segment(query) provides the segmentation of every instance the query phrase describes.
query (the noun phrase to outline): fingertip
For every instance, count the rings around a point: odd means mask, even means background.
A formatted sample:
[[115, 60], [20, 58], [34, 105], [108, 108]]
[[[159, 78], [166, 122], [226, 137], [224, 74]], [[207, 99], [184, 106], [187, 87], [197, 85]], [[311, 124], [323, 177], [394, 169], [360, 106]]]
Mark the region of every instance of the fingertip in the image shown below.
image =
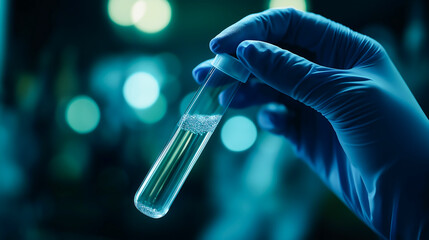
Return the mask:
[[249, 68], [252, 69], [257, 66], [261, 64], [261, 60], [267, 61], [266, 60], [268, 59], [261, 59], [261, 55], [262, 53], [266, 52], [267, 48], [268, 48], [267, 43], [261, 41], [253, 40], [245, 40], [239, 44], [236, 50], [236, 54], [240, 61], [244, 64]]
[[197, 80], [198, 78], [198, 73], [200, 70], [200, 69], [198, 66], [196, 67], [192, 70], [192, 76], [195, 77], [193, 78]]
[[219, 42], [219, 38], [216, 38], [216, 37], [212, 39], [209, 44], [210, 49], [213, 53], [217, 54], [221, 53], [219, 51], [220, 46]]
[[201, 84], [204, 82], [205, 78], [209, 72], [212, 66], [211, 63], [213, 59], [209, 59], [201, 63], [195, 67], [192, 71], [193, 78], [197, 81], [197, 83]]
[[238, 44], [236, 43], [235, 42], [233, 38], [228, 34], [228, 31], [221, 33], [211, 40], [209, 44], [210, 49], [213, 53], [218, 54], [226, 53], [232, 56], [236, 56], [236, 48]]
[[244, 41], [242, 41], [238, 46], [236, 50], [236, 54], [239, 59], [242, 60], [246, 60], [247, 56], [246, 57], [246, 52], [250, 45], [252, 45], [252, 42], [254, 41], [246, 40]]
[[251, 99], [248, 99], [247, 94], [244, 92], [245, 88], [239, 88], [236, 92], [229, 106], [232, 108], [236, 108], [238, 109], [247, 107], [252, 104], [252, 103]]
[[218, 99], [219, 97], [219, 102], [221, 106], [226, 107], [229, 105], [230, 105], [231, 97], [234, 93], [234, 90], [228, 89], [225, 90], [219, 94]]
[[283, 105], [281, 104], [271, 103], [266, 105], [259, 111], [257, 119], [259, 124], [261, 128], [271, 132], [277, 133], [281, 133], [285, 131], [286, 115], [287, 117], [288, 112], [287, 108]]
[[[258, 95], [251, 98], [248, 96], [250, 95], [249, 88], [248, 86], [242, 86], [236, 90], [229, 88], [219, 94], [219, 101], [222, 106], [226, 106], [229, 103], [229, 107], [239, 109], [248, 107], [254, 104], [256, 102], [254, 101], [258, 99]], [[234, 95], [230, 103], [228, 102], [227, 101], [232, 98], [231, 97], [232, 93]]]
[[264, 111], [260, 111], [258, 114], [257, 119], [260, 127], [264, 130], [272, 132], [279, 132], [275, 130], [278, 128], [277, 127], [273, 122], [271, 119], [269, 114]]
[[197, 82], [197, 83], [201, 84], [204, 80], [204, 74], [201, 73], [205, 70], [204, 69], [197, 67], [193, 69], [192, 74], [194, 78]]
[[275, 101], [279, 96], [280, 93], [267, 85], [262, 83], [257, 82], [252, 79], [247, 83], [239, 87], [235, 93], [234, 97], [229, 106], [230, 107], [239, 109], [249, 107], [251, 106], [264, 104]]

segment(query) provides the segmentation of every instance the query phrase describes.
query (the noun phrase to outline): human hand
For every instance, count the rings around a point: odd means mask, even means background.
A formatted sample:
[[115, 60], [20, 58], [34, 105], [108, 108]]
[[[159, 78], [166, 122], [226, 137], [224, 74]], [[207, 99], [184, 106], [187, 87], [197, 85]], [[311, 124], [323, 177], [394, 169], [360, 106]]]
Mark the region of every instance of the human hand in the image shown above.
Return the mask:
[[[240, 88], [230, 106], [237, 108], [273, 102], [280, 103], [286, 107], [263, 107], [257, 117], [261, 127], [286, 137], [292, 142], [298, 155], [307, 163], [353, 212], [379, 234], [387, 238], [412, 239], [429, 237], [429, 121], [381, 45], [374, 40], [351, 30], [346, 27], [315, 14], [301, 12], [293, 9], [276, 9], [250, 15], [224, 30], [210, 42], [213, 53], [227, 53], [235, 56], [262, 82], [251, 82]], [[199, 65], [194, 71], [194, 77], [201, 82], [209, 68], [209, 60]], [[299, 49], [293, 52], [286, 49]]]

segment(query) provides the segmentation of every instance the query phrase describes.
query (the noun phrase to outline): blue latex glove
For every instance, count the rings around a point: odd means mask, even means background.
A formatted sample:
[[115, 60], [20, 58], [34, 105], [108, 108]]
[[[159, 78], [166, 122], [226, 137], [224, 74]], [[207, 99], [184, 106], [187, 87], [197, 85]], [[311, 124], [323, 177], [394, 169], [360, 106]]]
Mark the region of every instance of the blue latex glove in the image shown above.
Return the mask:
[[[226, 53], [237, 56], [260, 82], [251, 82], [240, 89], [230, 107], [237, 108], [276, 101], [287, 107], [264, 107], [257, 116], [261, 127], [286, 137], [294, 144], [297, 153], [322, 179], [330, 188], [356, 215], [381, 236], [392, 239], [429, 239], [429, 121], [381, 45], [374, 40], [318, 15], [302, 12], [292, 9], [278, 9], [250, 15], [223, 31], [211, 41], [210, 46], [213, 53]], [[210, 66], [208, 60], [194, 69], [194, 77], [201, 83]], [[287, 51], [292, 48], [301, 50], [293, 52]]]

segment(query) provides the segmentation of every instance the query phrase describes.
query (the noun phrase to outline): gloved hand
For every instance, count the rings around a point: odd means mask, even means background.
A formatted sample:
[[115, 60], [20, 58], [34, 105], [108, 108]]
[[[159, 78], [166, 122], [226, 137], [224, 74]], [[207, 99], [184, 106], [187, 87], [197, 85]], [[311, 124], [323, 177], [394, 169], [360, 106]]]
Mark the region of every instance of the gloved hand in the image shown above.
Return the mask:
[[[374, 40], [318, 15], [290, 9], [276, 9], [250, 15], [224, 30], [211, 41], [210, 46], [213, 53], [227, 53], [236, 56], [260, 82], [250, 82], [240, 89], [230, 106], [237, 108], [272, 102], [282, 103], [285, 107], [264, 107], [259, 113], [258, 120], [261, 127], [287, 137], [294, 145], [297, 153], [322, 179], [351, 210], [379, 235], [392, 239], [429, 239], [429, 121], [381, 45]], [[196, 67], [193, 73], [199, 83], [203, 80], [209, 68], [209, 60]]]

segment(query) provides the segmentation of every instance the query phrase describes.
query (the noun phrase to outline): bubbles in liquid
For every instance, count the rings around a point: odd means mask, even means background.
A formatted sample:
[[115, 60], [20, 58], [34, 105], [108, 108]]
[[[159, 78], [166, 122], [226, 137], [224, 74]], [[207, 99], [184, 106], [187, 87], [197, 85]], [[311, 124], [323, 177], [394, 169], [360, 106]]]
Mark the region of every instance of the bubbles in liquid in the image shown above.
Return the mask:
[[152, 208], [144, 205], [144, 204], [139, 202], [135, 200], [135, 205], [140, 211], [146, 215], [156, 219], [156, 218], [160, 218], [164, 216], [168, 211], [168, 209], [162, 212]]
[[192, 133], [201, 135], [209, 132], [213, 132], [218, 124], [222, 116], [220, 115], [200, 115], [198, 114], [194, 115], [190, 115], [186, 114], [184, 115], [183, 115], [179, 123], [179, 127], [184, 130], [192, 132]]

